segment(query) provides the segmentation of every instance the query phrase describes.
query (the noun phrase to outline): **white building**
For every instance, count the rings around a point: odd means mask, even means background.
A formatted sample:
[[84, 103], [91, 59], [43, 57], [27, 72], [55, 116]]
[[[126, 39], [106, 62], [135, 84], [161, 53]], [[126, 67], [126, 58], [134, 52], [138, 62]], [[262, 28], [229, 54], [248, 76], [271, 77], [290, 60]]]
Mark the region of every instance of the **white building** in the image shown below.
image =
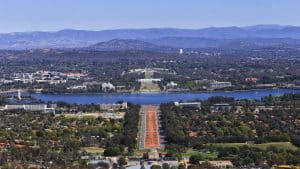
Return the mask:
[[167, 82], [167, 87], [174, 87], [178, 86], [178, 84], [172, 81], [168, 83]]
[[184, 53], [183, 49], [180, 49], [179, 52], [179, 54], [183, 54]]
[[154, 78], [149, 78], [147, 79], [140, 79], [137, 81], [143, 83], [156, 82], [160, 82], [161, 80], [162, 79]]
[[112, 84], [108, 82], [106, 83], [102, 83], [102, 90], [104, 91], [111, 90], [115, 90], [115, 86]]
[[107, 110], [114, 109], [112, 110], [121, 109], [127, 109], [128, 107], [127, 102], [124, 102], [120, 104], [100, 104], [100, 109], [103, 110]]
[[105, 119], [123, 119], [125, 115], [125, 112], [103, 112], [105, 113], [100, 113], [100, 116]]
[[222, 82], [214, 81], [210, 83], [210, 87], [213, 89], [218, 89], [222, 88], [231, 87], [232, 86], [231, 82]]
[[[221, 161], [222, 160], [218, 161], [207, 161], [209, 164], [215, 167], [220, 168], [229, 168], [233, 167], [233, 165], [231, 161], [227, 160]], [[200, 164], [204, 163], [206, 161], [200, 161]]]
[[36, 111], [42, 111], [46, 113], [55, 113], [56, 105], [57, 104], [51, 104], [48, 108], [48, 105], [46, 104], [25, 104], [21, 105], [22, 104], [18, 105], [5, 105], [4, 110], [19, 110]]
[[201, 102], [174, 102], [175, 107], [176, 106], [185, 107], [192, 107], [199, 108], [200, 110], [201, 106]]
[[71, 90], [76, 90], [85, 89], [88, 87], [84, 85], [78, 85], [76, 86], [71, 86], [66, 89]]

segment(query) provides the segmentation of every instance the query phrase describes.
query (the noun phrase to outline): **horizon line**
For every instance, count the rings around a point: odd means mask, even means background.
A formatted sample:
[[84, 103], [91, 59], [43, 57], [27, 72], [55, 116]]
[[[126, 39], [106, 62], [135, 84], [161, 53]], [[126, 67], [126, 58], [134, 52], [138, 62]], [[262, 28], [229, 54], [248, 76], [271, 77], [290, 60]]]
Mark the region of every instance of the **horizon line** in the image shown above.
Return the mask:
[[224, 26], [211, 26], [195, 28], [181, 27], [167, 27], [169, 26], [163, 27], [136, 27], [129, 28], [131, 27], [117, 28], [113, 28], [97, 29], [99, 30], [93, 29], [69, 28], [65, 28], [54, 30], [36, 30], [20, 31], [4, 32], [0, 32], [0, 34], [26, 33], [42, 32], [47, 33], [56, 33], [62, 31], [68, 30], [79, 31], [89, 31], [98, 32], [102, 31], [121, 30], [134, 30], [153, 29], [174, 29], [197, 30], [213, 28], [243, 28], [259, 26], [270, 26], [289, 27], [300, 27], [300, 25], [293, 25], [275, 24], [255, 24], [253, 25], [244, 25], [236, 26], [232, 25]]

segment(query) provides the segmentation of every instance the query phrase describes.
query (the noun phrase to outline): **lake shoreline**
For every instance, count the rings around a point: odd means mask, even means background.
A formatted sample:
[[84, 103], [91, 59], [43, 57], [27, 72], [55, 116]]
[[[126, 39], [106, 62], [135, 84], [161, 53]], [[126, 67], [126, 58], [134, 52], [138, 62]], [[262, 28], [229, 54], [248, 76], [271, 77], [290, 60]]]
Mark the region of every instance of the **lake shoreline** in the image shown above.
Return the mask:
[[102, 93], [92, 92], [84, 92], [72, 93], [68, 92], [56, 93], [45, 93], [27, 92], [27, 93], [31, 94], [35, 94], [54, 95], [109, 95], [128, 94], [157, 94], [176, 93], [205, 93], [224, 92], [237, 92], [257, 91], [268, 90], [270, 89], [275, 90], [284, 89], [300, 91], [300, 88], [289, 88], [275, 87], [273, 88], [263, 88], [249, 89], [231, 90], [208, 90], [190, 91], [162, 91], [156, 92], [158, 91], [148, 92], [142, 92], [138, 91], [132, 92], [112, 92], [108, 93], [100, 92]]
[[169, 92], [147, 93], [107, 93], [79, 94], [35, 94], [25, 93], [25, 97], [27, 95], [46, 102], [50, 101], [54, 102], [59, 101], [63, 101], [69, 103], [85, 104], [89, 104], [94, 103], [94, 104], [103, 103], [115, 103], [119, 101], [129, 102], [137, 104], [158, 104], [171, 102], [176, 101], [206, 100], [210, 97], [220, 96], [227, 97], [232, 97], [238, 100], [242, 99], [259, 100], [263, 97], [271, 95], [275, 96], [279, 96], [288, 93], [300, 93], [300, 90], [288, 89], [261, 89], [259, 90], [255, 90], [233, 91], [216, 91], [194, 92]]

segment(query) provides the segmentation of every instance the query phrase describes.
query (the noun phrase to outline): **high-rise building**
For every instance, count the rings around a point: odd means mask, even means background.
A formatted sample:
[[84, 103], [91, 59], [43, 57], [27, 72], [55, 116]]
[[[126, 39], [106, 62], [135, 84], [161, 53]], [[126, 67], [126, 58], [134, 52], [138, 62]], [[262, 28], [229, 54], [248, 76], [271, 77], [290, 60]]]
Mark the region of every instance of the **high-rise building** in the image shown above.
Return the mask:
[[183, 49], [180, 49], [179, 52], [179, 54], [183, 54], [184, 53]]
[[21, 97], [21, 91], [22, 90], [18, 89], [18, 97], [17, 95], [19, 102], [22, 98]]

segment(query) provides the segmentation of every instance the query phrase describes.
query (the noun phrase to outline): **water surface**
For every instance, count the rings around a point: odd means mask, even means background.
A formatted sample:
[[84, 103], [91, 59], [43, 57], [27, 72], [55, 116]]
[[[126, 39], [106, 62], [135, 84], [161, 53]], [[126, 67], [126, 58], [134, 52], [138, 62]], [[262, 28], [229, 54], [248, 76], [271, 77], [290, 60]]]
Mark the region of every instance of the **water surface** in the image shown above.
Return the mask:
[[183, 101], [199, 99], [199, 100], [203, 100], [213, 96], [233, 97], [236, 99], [255, 99], [259, 100], [263, 97], [269, 95], [278, 96], [282, 95], [286, 93], [299, 93], [300, 90], [294, 89], [264, 89], [262, 90], [236, 91], [224, 91], [202, 92], [191, 92], [169, 93], [126, 93], [104, 94], [28, 94], [44, 101], [62, 101], [70, 103], [85, 104], [96, 103], [94, 104], [101, 103], [114, 103], [120, 101], [131, 102], [137, 104], [156, 104], [165, 103], [173, 101]]

